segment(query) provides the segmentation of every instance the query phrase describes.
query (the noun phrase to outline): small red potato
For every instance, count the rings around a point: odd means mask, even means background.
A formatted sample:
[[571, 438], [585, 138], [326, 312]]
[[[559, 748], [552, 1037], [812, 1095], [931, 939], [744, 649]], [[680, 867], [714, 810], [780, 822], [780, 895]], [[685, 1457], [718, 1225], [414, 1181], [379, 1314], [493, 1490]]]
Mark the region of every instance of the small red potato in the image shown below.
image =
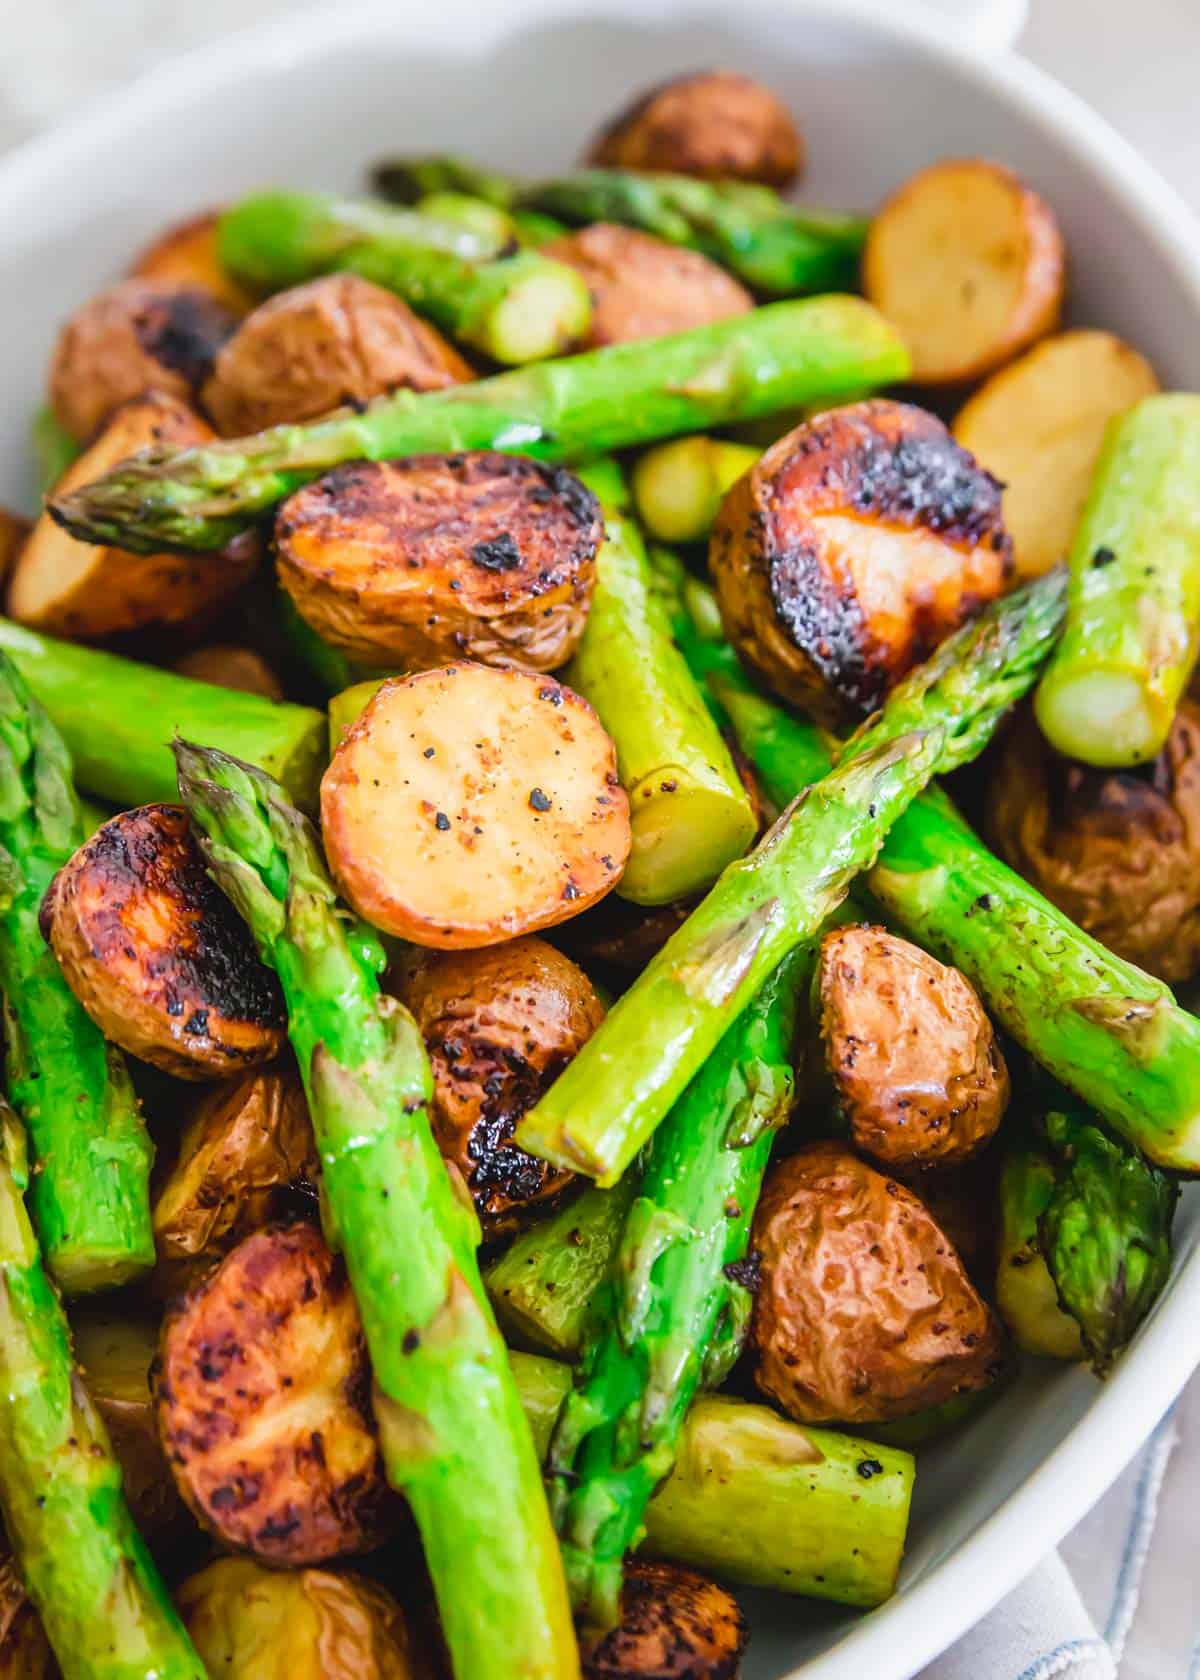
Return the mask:
[[173, 668], [179, 673], [200, 681], [242, 692], [255, 693], [273, 700], [284, 700], [284, 691], [278, 677], [261, 654], [251, 648], [222, 643], [208, 645], [193, 650], [178, 660]]
[[781, 101], [764, 85], [734, 71], [712, 70], [681, 75], [644, 93], [618, 115], [594, 140], [586, 161], [602, 167], [671, 172], [717, 179], [730, 178], [787, 188], [798, 176], [804, 165], [804, 146], [798, 127]]
[[217, 254], [217, 233], [221, 211], [206, 211], [172, 225], [151, 244], [140, 252], [130, 269], [131, 276], [176, 288], [196, 289], [208, 293], [236, 316], [245, 315], [253, 306], [255, 300], [224, 271]]
[[548, 243], [542, 253], [575, 268], [587, 282], [593, 305], [591, 324], [584, 345], [593, 348], [649, 337], [662, 336], [747, 312], [754, 306], [750, 293], [714, 262], [700, 254], [670, 244], [641, 231], [610, 223], [598, 223]]
[[583, 1634], [581, 1650], [584, 1680], [737, 1680], [748, 1637], [746, 1624], [735, 1598], [726, 1589], [691, 1570], [672, 1564], [632, 1556], [626, 1562], [621, 1601], [621, 1619], [617, 1626], [600, 1636]]

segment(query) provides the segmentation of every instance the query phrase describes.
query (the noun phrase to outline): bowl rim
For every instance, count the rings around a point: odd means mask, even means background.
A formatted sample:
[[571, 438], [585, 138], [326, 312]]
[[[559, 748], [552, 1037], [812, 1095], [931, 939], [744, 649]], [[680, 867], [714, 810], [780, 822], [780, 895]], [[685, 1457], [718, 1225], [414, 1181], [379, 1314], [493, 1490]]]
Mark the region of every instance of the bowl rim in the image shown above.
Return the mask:
[[[1091, 1508], [1151, 1434], [1200, 1359], [1200, 1244], [1183, 1264], [1125, 1356], [1068, 1435], [957, 1549], [933, 1565], [921, 1581], [846, 1628], [829, 1650], [791, 1670], [786, 1680], [909, 1680], [997, 1605]], [[886, 37], [935, 61], [939, 69], [1006, 101], [1106, 184], [1144, 236], [1148, 249], [1168, 265], [1193, 299], [1200, 327], [1200, 222], [1179, 194], [1080, 96], [1014, 52], [953, 38], [942, 19], [897, 10], [885, 0], [775, 0], [773, 15], [777, 28], [816, 15]], [[104, 148], [112, 135], [130, 127], [177, 116], [182, 105], [226, 92], [230, 83], [286, 70], [329, 48], [369, 47], [382, 32], [401, 39], [424, 33], [425, 21], [385, 0], [354, 0], [288, 12], [156, 64], [120, 88], [102, 93], [57, 127], [19, 143], [0, 162], [0, 212], [69, 178], [72, 158]], [[710, 6], [699, 0], [439, 0], [439, 34], [458, 13], [475, 33], [474, 51], [541, 21], [610, 17], [652, 23], [699, 21]], [[491, 37], [478, 29], [485, 13], [487, 25], [501, 24]]]

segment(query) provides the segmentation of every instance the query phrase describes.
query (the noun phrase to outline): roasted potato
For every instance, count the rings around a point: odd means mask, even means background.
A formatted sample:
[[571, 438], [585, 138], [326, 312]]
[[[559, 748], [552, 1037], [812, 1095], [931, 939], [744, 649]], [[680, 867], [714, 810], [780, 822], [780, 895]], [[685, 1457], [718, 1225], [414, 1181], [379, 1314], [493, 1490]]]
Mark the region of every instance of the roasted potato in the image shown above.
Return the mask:
[[387, 1489], [370, 1409], [370, 1373], [362, 1327], [342, 1261], [331, 1254], [319, 1230], [308, 1222], [266, 1228], [248, 1237], [168, 1313], [164, 1322], [156, 1380], [156, 1410], [161, 1439], [180, 1493], [199, 1521], [227, 1545], [278, 1566], [296, 1567], [369, 1550], [383, 1541], [395, 1525], [397, 1506]]
[[1066, 288], [1066, 249], [1051, 207], [1009, 169], [983, 159], [943, 160], [917, 173], [886, 201], [872, 221], [863, 256], [863, 288], [867, 296], [898, 329], [911, 351], [914, 383], [951, 386], [990, 373], [1057, 327]]
[[494, 945], [578, 915], [612, 889], [626, 864], [631, 842], [628, 800], [618, 780], [613, 745], [587, 701], [550, 677], [465, 663], [385, 682], [336, 750], [321, 785], [321, 816], [327, 859], [342, 892], [361, 916], [382, 930], [421, 945], [450, 950]]
[[452, 455], [419, 455], [392, 462], [350, 464], [305, 487], [283, 503], [274, 525], [280, 580], [301, 616], [331, 645], [367, 665], [423, 670], [460, 657], [539, 670], [562, 666], [582, 637], [594, 584], [596, 551], [602, 536], [600, 509], [593, 495], [573, 475], [522, 456], [478, 451]]
[[287, 1064], [253, 1071], [205, 1092], [181, 1136], [178, 1158], [159, 1189], [152, 1208], [157, 1260], [155, 1281], [167, 1294], [192, 1285], [248, 1234], [270, 1222], [296, 1213], [306, 1202], [315, 1213], [320, 1170], [307, 1105], [298, 1074]]
[[1011, 543], [1001, 520], [999, 486], [953, 439], [939, 420], [918, 408], [887, 400], [873, 400], [822, 413], [778, 440], [728, 492], [721, 505], [709, 553], [725, 631], [745, 659], [778, 694], [834, 725], [873, 710], [894, 683], [1006, 585], [1011, 567]]
[[562, 925], [555, 933], [555, 942], [580, 961], [610, 967], [624, 974], [637, 975], [678, 929], [697, 904], [695, 900], [681, 901], [658, 907], [648, 908], [611, 894], [587, 915]]
[[60, 1680], [60, 1672], [55, 1661], [40, 1618], [26, 1594], [20, 1572], [8, 1547], [0, 1539], [0, 1680]]
[[282, 700], [285, 696], [279, 678], [261, 654], [252, 648], [223, 643], [204, 646], [191, 651], [176, 662], [174, 669], [180, 674], [215, 685], [243, 692], [259, 694], [274, 700]]
[[580, 1639], [584, 1680], [737, 1680], [747, 1640], [747, 1628], [735, 1597], [724, 1588], [690, 1570], [673, 1564], [634, 1557], [626, 1562], [619, 1625], [604, 1634]]
[[171, 805], [152, 805], [119, 814], [104, 824], [57, 873], [43, 902], [40, 925], [73, 991], [104, 1034], [127, 1051], [182, 1079], [211, 1079], [275, 1059], [285, 1045], [285, 1013], [278, 981], [260, 962], [244, 922], [208, 874], [183, 810]]
[[237, 317], [205, 290], [128, 278], [93, 298], [76, 311], [60, 331], [52, 357], [49, 378], [49, 398], [57, 418], [78, 443], [88, 444], [120, 405], [153, 389], [183, 404], [192, 404], [212, 369], [219, 348], [237, 326]]
[[769, 1175], [754, 1218], [751, 1247], [761, 1255], [751, 1332], [756, 1384], [798, 1422], [860, 1424], [906, 1416], [991, 1383], [1003, 1353], [1000, 1325], [968, 1279], [960, 1259], [923, 1204], [901, 1184], [877, 1172], [839, 1143], [814, 1143], [774, 1166]]
[[[230, 596], [251, 575], [258, 554], [254, 543], [240, 539], [220, 556], [169, 554], [147, 556], [78, 541], [43, 511], [16, 559], [8, 587], [7, 612], [18, 621], [53, 635], [86, 641], [153, 625], [178, 625], [202, 616]], [[107, 469], [141, 449], [153, 446], [185, 447], [211, 440], [212, 430], [175, 398], [152, 392], [122, 405], [112, 416], [100, 437], [68, 470], [57, 487], [65, 493], [102, 475]]]
[[0, 584], [6, 583], [33, 528], [30, 521], [8, 508], [0, 506]]
[[394, 294], [353, 274], [331, 274], [279, 293], [258, 306], [221, 348], [203, 392], [204, 407], [223, 436], [244, 436], [274, 425], [310, 419], [347, 403], [361, 403], [400, 387], [426, 392], [474, 378], [473, 371], [459, 353]]
[[543, 253], [576, 269], [587, 282], [593, 305], [591, 324], [585, 345], [595, 347], [668, 334], [747, 312], [754, 306], [751, 294], [711, 259], [642, 232], [615, 224], [597, 223], [546, 244]]
[[971, 983], [958, 971], [882, 927], [858, 925], [834, 929], [821, 943], [817, 980], [819, 1020], [825, 1063], [840, 1111], [856, 1146], [891, 1169], [958, 1165], [978, 1153], [994, 1135], [1008, 1103], [1010, 1088], [1006, 1065], [993, 1028]]
[[538, 937], [529, 937], [485, 950], [424, 955], [403, 977], [399, 993], [417, 1020], [430, 1057], [434, 1082], [432, 1128], [443, 1155], [457, 1166], [472, 1193], [489, 1237], [513, 1227], [519, 1214], [561, 1192], [571, 1179], [511, 1143], [517, 1121], [599, 1026], [605, 1011], [586, 975], [570, 959]]
[[1103, 331], [1075, 330], [1052, 336], [988, 380], [960, 411], [953, 425], [954, 436], [1003, 484], [1002, 512], [1013, 541], [1016, 571], [1021, 579], [1038, 576], [1067, 555], [1087, 494], [1107, 423], [1159, 389], [1155, 374], [1146, 359], [1116, 336]]
[[587, 162], [604, 167], [671, 172], [716, 179], [733, 178], [785, 188], [797, 178], [804, 164], [804, 147], [800, 131], [783, 103], [764, 85], [736, 72], [713, 70], [684, 74], [644, 93], [614, 119], [592, 142]]
[[1060, 758], [1046, 742], [1029, 714], [1022, 714], [1006, 737], [989, 783], [987, 824], [993, 844], [1008, 862], [1073, 919], [1113, 951], [1170, 982], [1184, 981], [1200, 970], [1200, 706], [1185, 700], [1179, 707], [1163, 751], [1150, 764], [1125, 771], [1097, 769]]
[[221, 211], [209, 211], [200, 213], [170, 227], [138, 255], [129, 272], [133, 277], [173, 287], [184, 287], [207, 292], [237, 316], [245, 315], [256, 301], [226, 273], [218, 257], [217, 234]]

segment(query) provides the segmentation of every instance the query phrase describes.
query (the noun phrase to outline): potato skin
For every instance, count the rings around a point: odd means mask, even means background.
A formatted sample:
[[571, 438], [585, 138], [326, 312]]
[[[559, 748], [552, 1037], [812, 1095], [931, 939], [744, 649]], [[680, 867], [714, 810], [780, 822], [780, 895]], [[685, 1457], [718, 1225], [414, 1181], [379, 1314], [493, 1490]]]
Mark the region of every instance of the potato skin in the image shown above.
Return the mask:
[[969, 1281], [960, 1259], [919, 1199], [899, 1183], [874, 1170], [841, 1144], [810, 1144], [771, 1170], [756, 1212], [751, 1244], [761, 1257], [751, 1330], [757, 1386], [798, 1422], [862, 1424], [906, 1416], [991, 1382], [1003, 1351], [1000, 1325]]
[[712, 536], [710, 562], [726, 633], [749, 665], [782, 697], [834, 726], [872, 711], [900, 678], [1005, 587], [1011, 571], [1011, 544], [1000, 517], [1000, 486], [958, 445], [936, 417], [909, 405], [879, 398], [822, 413], [781, 437], [725, 495]]
[[593, 305], [592, 321], [584, 346], [591, 348], [677, 332], [747, 312], [754, 306], [751, 294], [718, 265], [702, 255], [673, 245], [641, 231], [610, 223], [597, 223], [546, 244], [542, 253], [575, 268], [588, 283]]
[[301, 615], [330, 644], [364, 663], [422, 671], [464, 656], [492, 665], [548, 670], [564, 664], [582, 637], [594, 585], [596, 552], [603, 532], [595, 497], [569, 472], [520, 456], [475, 450], [455, 455], [418, 455], [394, 462], [358, 462], [338, 469], [289, 497], [276, 516], [275, 535], [280, 580]]
[[151, 805], [117, 815], [102, 826], [57, 873], [42, 904], [41, 927], [74, 993], [106, 1036], [131, 1053], [182, 1079], [212, 1079], [276, 1058], [285, 1044], [285, 1012], [277, 979], [260, 962], [245, 924], [207, 873], [184, 812], [175, 806]]
[[368, 1550], [381, 1543], [395, 1525], [397, 1507], [387, 1489], [369, 1404], [370, 1372], [362, 1326], [342, 1261], [331, 1254], [314, 1225], [269, 1226], [247, 1238], [164, 1319], [156, 1381], [156, 1408], [160, 1435], [180, 1493], [199, 1521], [227, 1545], [280, 1567], [296, 1567]]
[[626, 1563], [619, 1625], [601, 1636], [580, 1639], [584, 1680], [737, 1680], [748, 1637], [745, 1621], [735, 1598], [724, 1588], [691, 1570], [671, 1564], [632, 1556]]
[[178, 660], [174, 668], [179, 674], [237, 691], [258, 694], [273, 700], [285, 699], [282, 683], [264, 658], [255, 649], [229, 644], [210, 644], [193, 650]]
[[324, 276], [277, 294], [258, 306], [221, 348], [203, 392], [203, 404], [224, 437], [247, 435], [274, 425], [311, 419], [349, 402], [364, 402], [400, 387], [427, 392], [474, 378], [473, 369], [457, 351], [395, 295], [354, 274]]
[[253, 307], [254, 299], [226, 274], [217, 256], [217, 231], [222, 211], [213, 210], [202, 212], [170, 226], [155, 240], [141, 251], [130, 268], [130, 276], [172, 286], [196, 289], [209, 293], [236, 316], [243, 316]]
[[435, 1086], [431, 1115], [434, 1134], [443, 1155], [459, 1169], [472, 1194], [489, 1238], [515, 1227], [521, 1214], [561, 1193], [574, 1175], [559, 1172], [510, 1143], [515, 1125], [598, 1027], [605, 1011], [586, 975], [567, 957], [539, 937], [528, 937], [487, 949], [424, 955], [403, 979], [399, 993], [417, 1021], [429, 1054]]
[[826, 1063], [840, 1109], [857, 1147], [890, 1169], [959, 1165], [978, 1153], [996, 1132], [1011, 1094], [1007, 1069], [992, 1026], [972, 985], [960, 972], [879, 926], [849, 926], [832, 930], [822, 941], [817, 979], [820, 1026]]
[[684, 74], [645, 92], [623, 111], [594, 139], [586, 161], [603, 167], [672, 172], [708, 178], [734, 178], [784, 188], [797, 179], [805, 163], [802, 136], [786, 107], [767, 87], [742, 74], [721, 69]]
[[1005, 738], [989, 783], [987, 826], [993, 844], [1005, 859], [1062, 910], [1113, 951], [1170, 983], [1189, 979], [1200, 967], [1200, 708], [1191, 700], [1181, 702], [1162, 753], [1149, 764], [1127, 772], [1095, 769], [1060, 758], [1044, 740], [1031, 715], [1023, 712]]

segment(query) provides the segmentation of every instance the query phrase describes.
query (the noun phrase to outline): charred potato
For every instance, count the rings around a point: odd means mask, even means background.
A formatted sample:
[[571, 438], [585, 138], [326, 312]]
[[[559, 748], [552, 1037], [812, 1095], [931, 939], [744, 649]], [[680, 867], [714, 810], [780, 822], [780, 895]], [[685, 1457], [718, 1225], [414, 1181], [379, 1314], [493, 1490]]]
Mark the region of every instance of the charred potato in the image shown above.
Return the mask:
[[516, 1123], [599, 1026], [605, 1011], [585, 974], [568, 958], [541, 939], [529, 937], [487, 950], [442, 953], [425, 957], [404, 977], [399, 993], [415, 1017], [430, 1057], [435, 1089], [431, 1114], [434, 1133], [443, 1155], [457, 1166], [473, 1195], [488, 1236], [514, 1226], [517, 1215], [559, 1193], [571, 1179], [511, 1143]]
[[55, 875], [41, 910], [42, 929], [74, 993], [106, 1036], [133, 1054], [183, 1079], [211, 1079], [275, 1059], [285, 1045], [285, 1012], [277, 979], [259, 960], [244, 922], [209, 876], [182, 809], [153, 804], [120, 814], [104, 824]]
[[1006, 860], [1074, 920], [1113, 951], [1171, 983], [1186, 980], [1200, 969], [1200, 708], [1192, 701], [1181, 703], [1163, 751], [1148, 765], [1125, 771], [1096, 769], [1060, 758], [1047, 744], [1030, 716], [1023, 714], [1005, 739], [989, 788], [988, 826], [993, 843]]
[[895, 682], [1006, 585], [1011, 567], [1011, 543], [1001, 520], [1000, 487], [952, 438], [940, 421], [916, 407], [886, 400], [873, 400], [825, 412], [780, 438], [724, 497], [709, 554], [726, 634], [748, 662], [778, 694], [833, 725], [873, 710]]
[[751, 1335], [757, 1385], [798, 1422], [864, 1424], [906, 1416], [991, 1383], [1001, 1360], [1002, 1342], [999, 1324], [969, 1280], [959, 1258], [923, 1204], [901, 1184], [878, 1173], [840, 1144], [817, 1142], [772, 1168], [756, 1211], [751, 1245], [761, 1256]]
[[177, 288], [193, 289], [208, 293], [238, 317], [253, 308], [254, 299], [231, 279], [219, 261], [217, 235], [221, 212], [210, 211], [198, 214], [172, 226], [138, 255], [130, 271], [133, 277]]
[[157, 1426], [180, 1493], [199, 1521], [227, 1545], [278, 1566], [297, 1567], [372, 1549], [394, 1527], [395, 1509], [386, 1485], [369, 1405], [370, 1375], [363, 1331], [342, 1261], [331, 1254], [316, 1227], [304, 1223], [266, 1228], [248, 1237], [169, 1313], [163, 1325], [156, 1392]]
[[[101, 638], [142, 627], [179, 625], [202, 616], [230, 596], [252, 573], [256, 557], [255, 545], [241, 538], [220, 556], [171, 554], [143, 555], [78, 541], [43, 511], [17, 558], [8, 587], [7, 612], [20, 622], [53, 635], [82, 640]], [[99, 438], [70, 467], [57, 488], [64, 493], [93, 480], [120, 461], [147, 447], [186, 447], [211, 440], [212, 430], [176, 399], [153, 392], [129, 402], [115, 412]]]
[[59, 421], [78, 442], [87, 444], [120, 405], [153, 389], [183, 404], [193, 403], [213, 367], [218, 350], [237, 325], [237, 317], [205, 290], [128, 278], [88, 301], [64, 325], [55, 344], [49, 376], [50, 402]]
[[584, 1680], [737, 1680], [747, 1640], [747, 1627], [735, 1598], [724, 1588], [694, 1572], [672, 1564], [633, 1557], [627, 1561], [622, 1589], [620, 1623], [608, 1632], [580, 1640]]
[[839, 1108], [856, 1146], [891, 1169], [958, 1165], [979, 1152], [995, 1133], [1007, 1105], [1010, 1090], [1007, 1069], [992, 1026], [972, 985], [961, 973], [881, 927], [849, 926], [830, 931], [821, 944], [817, 981], [819, 1017], [825, 1060]]
[[222, 347], [203, 392], [204, 406], [223, 436], [243, 436], [276, 425], [310, 419], [347, 403], [361, 403], [400, 387], [429, 392], [475, 377], [467, 361], [395, 295], [353, 274], [327, 275], [276, 295], [257, 307]]
[[285, 699], [283, 688], [277, 676], [265, 659], [255, 649], [229, 644], [213, 644], [193, 650], [177, 661], [174, 668], [179, 674], [215, 685], [243, 692], [259, 694], [273, 700]]
[[279, 509], [275, 529], [280, 581], [300, 614], [325, 641], [361, 663], [421, 670], [461, 657], [540, 670], [562, 666], [583, 634], [594, 583], [595, 556], [603, 532], [598, 503], [573, 475], [524, 457], [479, 450], [456, 455], [420, 455], [385, 463], [360, 462], [341, 468], [296, 493]]
[[804, 146], [798, 127], [781, 101], [764, 85], [736, 72], [713, 70], [682, 75], [643, 94], [613, 120], [593, 141], [587, 161], [601, 167], [672, 172], [714, 179], [733, 178], [784, 188], [796, 180], [804, 164]]
[[747, 312], [754, 306], [750, 293], [714, 262], [700, 254], [670, 244], [640, 231], [615, 224], [598, 223], [544, 245], [543, 254], [573, 267], [584, 277], [592, 298], [592, 320], [585, 346], [595, 347], [669, 334]]
[[289, 1065], [253, 1071], [205, 1093], [181, 1136], [178, 1159], [158, 1191], [152, 1210], [157, 1259], [156, 1282], [170, 1293], [194, 1283], [242, 1239], [263, 1225], [294, 1213], [306, 1203], [315, 1212], [320, 1170], [307, 1105], [298, 1074]]
[[8, 1547], [0, 1540], [0, 1680], [59, 1680], [59, 1671], [39, 1616], [26, 1593], [19, 1569]]
[[632, 844], [627, 798], [618, 781], [614, 747], [589, 704], [556, 680], [521, 671], [460, 664], [385, 682], [335, 750], [321, 787], [322, 829], [329, 864], [343, 894], [360, 915], [385, 932], [437, 949], [463, 949], [496, 944], [554, 925], [587, 909], [616, 885]]

